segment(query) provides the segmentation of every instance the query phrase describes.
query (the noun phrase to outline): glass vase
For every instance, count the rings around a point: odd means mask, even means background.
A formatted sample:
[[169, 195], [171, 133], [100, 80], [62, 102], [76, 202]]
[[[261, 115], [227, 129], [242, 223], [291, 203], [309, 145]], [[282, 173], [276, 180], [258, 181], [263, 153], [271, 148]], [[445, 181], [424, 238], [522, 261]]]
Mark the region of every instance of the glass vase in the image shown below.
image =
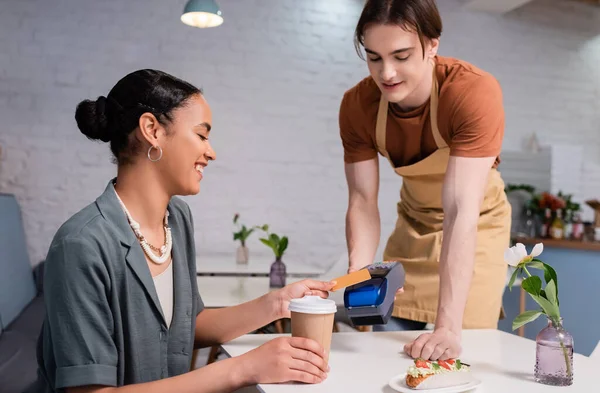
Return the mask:
[[548, 325], [537, 334], [536, 341], [536, 350], [535, 381], [544, 384], [556, 386], [570, 386], [573, 382], [573, 338], [570, 333], [565, 330], [561, 319], [559, 321], [548, 319]]
[[244, 245], [240, 245], [236, 251], [236, 263], [239, 264], [248, 264], [249, 258], [249, 248]]
[[286, 265], [282, 262], [281, 258], [277, 258], [273, 263], [270, 268], [269, 278], [270, 284], [270, 288], [283, 288], [286, 284]]

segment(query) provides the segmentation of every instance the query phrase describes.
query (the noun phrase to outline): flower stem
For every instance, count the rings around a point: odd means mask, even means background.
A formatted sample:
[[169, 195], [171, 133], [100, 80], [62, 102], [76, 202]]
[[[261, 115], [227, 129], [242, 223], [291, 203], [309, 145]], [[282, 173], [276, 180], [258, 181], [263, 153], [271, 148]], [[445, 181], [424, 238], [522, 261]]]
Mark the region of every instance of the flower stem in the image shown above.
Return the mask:
[[523, 266], [523, 270], [526, 272], [529, 277], [531, 277], [531, 275], [525, 266]]
[[[568, 375], [569, 379], [572, 375], [571, 364], [570, 366], [569, 356], [567, 352], [567, 348], [566, 348], [562, 339], [560, 331], [558, 333], [558, 337], [561, 348], [562, 348], [566, 366], [567, 377]], [[551, 318], [553, 326], [558, 330], [563, 328], [562, 327], [559, 320], [557, 320], [552, 319]]]
[[570, 364], [569, 358], [566, 347], [564, 345], [562, 338], [559, 337], [559, 341], [562, 349], [563, 349], [564, 358], [565, 358], [566, 367], [567, 375], [570, 378], [572, 376], [572, 372]]

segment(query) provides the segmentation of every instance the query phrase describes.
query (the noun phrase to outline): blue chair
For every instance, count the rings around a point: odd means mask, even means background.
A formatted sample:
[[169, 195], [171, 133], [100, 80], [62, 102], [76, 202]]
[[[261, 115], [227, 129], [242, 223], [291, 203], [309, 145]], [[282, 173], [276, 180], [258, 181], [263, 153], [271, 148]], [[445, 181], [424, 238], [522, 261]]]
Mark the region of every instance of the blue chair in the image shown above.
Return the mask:
[[45, 314], [42, 290], [43, 263], [39, 264], [36, 269], [32, 268], [27, 252], [24, 230], [19, 206], [14, 196], [7, 194], [0, 194], [0, 392], [25, 392], [33, 387], [37, 378], [36, 345]]

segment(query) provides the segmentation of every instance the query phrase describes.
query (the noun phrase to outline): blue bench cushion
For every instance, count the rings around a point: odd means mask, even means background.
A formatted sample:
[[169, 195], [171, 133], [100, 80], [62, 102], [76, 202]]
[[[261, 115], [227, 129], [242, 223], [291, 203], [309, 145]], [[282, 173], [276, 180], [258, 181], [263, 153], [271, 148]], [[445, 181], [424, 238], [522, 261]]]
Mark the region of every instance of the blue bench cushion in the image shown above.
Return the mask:
[[0, 334], [11, 324], [36, 295], [36, 290], [30, 261], [28, 257], [24, 230], [19, 206], [13, 195], [5, 194], [0, 194], [0, 323]]
[[19, 332], [11, 331], [6, 331], [0, 337], [0, 392], [24, 392], [36, 381], [37, 376], [36, 342], [27, 337]]

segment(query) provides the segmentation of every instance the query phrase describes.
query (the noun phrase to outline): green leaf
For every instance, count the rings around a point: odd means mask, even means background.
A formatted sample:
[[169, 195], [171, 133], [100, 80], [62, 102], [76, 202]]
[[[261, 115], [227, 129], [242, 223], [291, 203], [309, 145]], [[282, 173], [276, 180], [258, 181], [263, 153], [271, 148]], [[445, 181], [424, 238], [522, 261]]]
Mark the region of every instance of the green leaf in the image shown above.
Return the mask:
[[456, 362], [455, 363], [458, 370], [460, 370], [462, 366], [462, 364], [460, 360], [461, 359], [456, 359]]
[[546, 282], [548, 283], [552, 280], [553, 280], [556, 286], [557, 292], [558, 294], [558, 287], [557, 274], [555, 270], [549, 265], [544, 263], [545, 271], [544, 272]]
[[557, 292], [557, 288], [555, 282], [551, 279], [546, 286], [545, 291], [548, 301], [556, 305], [558, 305]]
[[545, 270], [544, 263], [539, 260], [534, 258], [531, 262], [527, 263], [528, 268], [529, 267], [532, 267], [541, 270]]
[[439, 364], [438, 363], [434, 361], [435, 362], [432, 362], [433, 369], [435, 370], [439, 370], [441, 368]]
[[520, 270], [520, 268], [515, 268], [515, 269], [512, 275], [511, 276], [508, 286], [509, 287], [509, 291], [511, 291], [515, 280], [516, 280], [518, 274]]
[[272, 243], [269, 239], [261, 238], [260, 241], [264, 244], [271, 248], [273, 251], [276, 256], [277, 254], [277, 245]]
[[269, 225], [265, 224], [262, 226], [262, 230], [266, 232], [268, 232], [269, 228]]
[[557, 276], [556, 271], [549, 265], [545, 263], [538, 259], [534, 258], [531, 262], [527, 264], [527, 265], [540, 270], [544, 271], [544, 277], [547, 284], [550, 280], [554, 280], [554, 281], [558, 286]]
[[237, 233], [234, 233], [233, 236], [233, 240], [239, 240], [241, 239], [241, 235], [238, 231]]
[[273, 244], [277, 245], [279, 242], [280, 241], [279, 236], [273, 233], [272, 233], [269, 238]]
[[513, 321], [512, 325], [512, 329], [515, 330], [528, 323], [533, 321], [543, 314], [543, 312], [539, 310], [533, 310], [529, 311], [526, 311], [516, 317]]
[[288, 244], [288, 238], [285, 236], [284, 235], [281, 239], [280, 243], [279, 241], [278, 253], [279, 253], [278, 257], [284, 256], [283, 255], [284, 253], [287, 248]]
[[536, 303], [538, 303], [542, 308], [544, 312], [548, 317], [560, 319], [560, 315], [559, 310], [557, 305], [552, 303], [545, 298], [535, 295], [531, 294], [531, 296]]
[[540, 278], [536, 276], [531, 276], [523, 280], [521, 285], [524, 290], [532, 295], [535, 295], [539, 297], [542, 286], [542, 282]]
[[[555, 270], [549, 265], [543, 262], [538, 259], [532, 259], [534, 260], [527, 265], [544, 271], [544, 278], [547, 284], [552, 280], [554, 281], [556, 288], [556, 294], [558, 299], [558, 285], [557, 274]], [[558, 300], [557, 304], [559, 304]]]
[[245, 226], [242, 230], [242, 236], [243, 240], [244, 240], [250, 236], [250, 235], [253, 231], [253, 229], [249, 229], [249, 231]]

